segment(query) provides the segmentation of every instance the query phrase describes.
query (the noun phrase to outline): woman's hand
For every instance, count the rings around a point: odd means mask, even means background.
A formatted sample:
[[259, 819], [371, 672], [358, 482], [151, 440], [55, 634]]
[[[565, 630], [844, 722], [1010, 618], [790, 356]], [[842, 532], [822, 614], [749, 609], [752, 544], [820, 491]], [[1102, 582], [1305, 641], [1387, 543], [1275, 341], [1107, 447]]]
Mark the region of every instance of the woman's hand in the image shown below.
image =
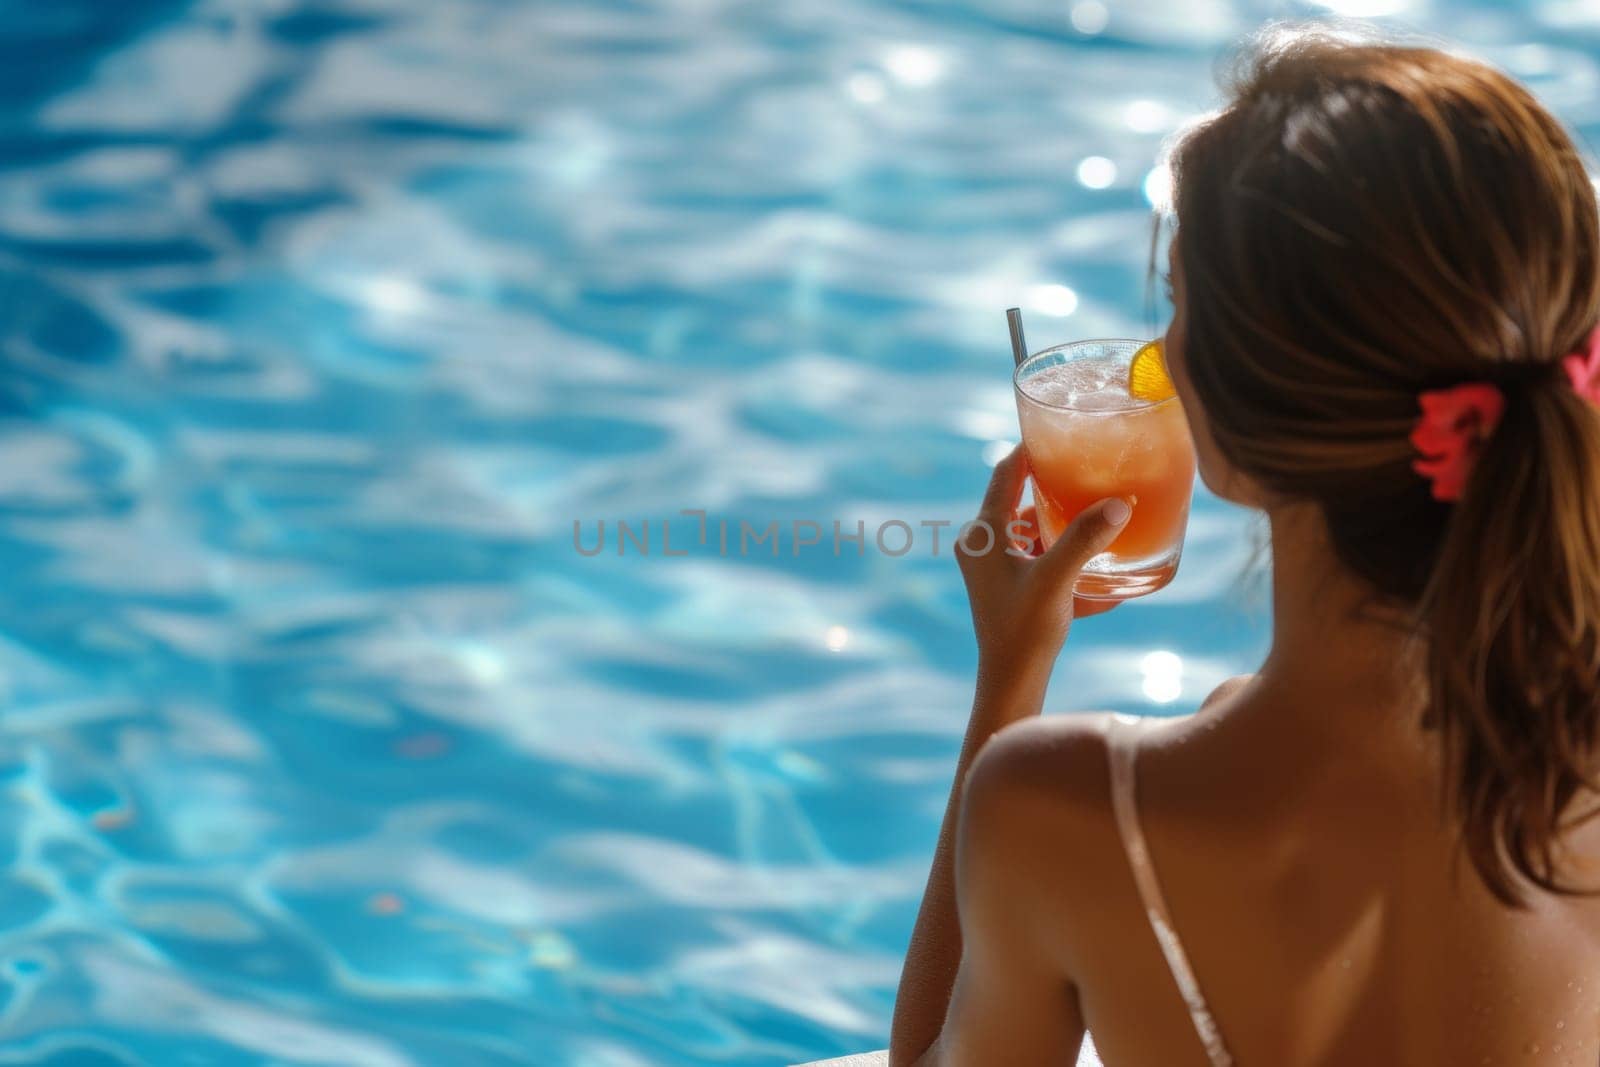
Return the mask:
[[1035, 557], [1019, 549], [1018, 544], [1033, 539], [1017, 509], [1027, 474], [1026, 454], [1019, 445], [996, 465], [977, 520], [955, 547], [969, 599], [979, 648], [980, 682], [985, 674], [1036, 674], [1042, 666], [1045, 678], [1063, 644], [1073, 617], [1107, 611], [1114, 603], [1075, 598], [1071, 589], [1086, 563], [1111, 544], [1132, 513], [1128, 503], [1113, 497], [1089, 506], [1073, 520], [1049, 551]]

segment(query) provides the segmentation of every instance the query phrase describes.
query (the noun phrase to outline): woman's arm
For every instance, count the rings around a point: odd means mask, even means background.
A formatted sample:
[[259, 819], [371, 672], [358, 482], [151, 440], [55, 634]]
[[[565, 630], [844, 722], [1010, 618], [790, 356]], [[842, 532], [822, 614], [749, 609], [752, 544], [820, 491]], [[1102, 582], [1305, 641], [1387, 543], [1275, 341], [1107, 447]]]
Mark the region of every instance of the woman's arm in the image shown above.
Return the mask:
[[951, 993], [962, 957], [962, 939], [958, 920], [955, 887], [955, 843], [964, 785], [974, 761], [988, 739], [1009, 723], [1039, 712], [1049, 671], [1041, 678], [985, 679], [981, 668], [972, 714], [957, 763], [953, 785], [942, 822], [925, 891], [908, 948], [895, 1005], [890, 1042], [892, 1067], [915, 1062], [935, 1042], [943, 1026]]
[[[1131, 513], [1126, 503], [1116, 499], [1098, 502], [1078, 516], [1048, 553], [1034, 560], [1003, 551], [1009, 540], [1004, 532], [1016, 511], [1027, 472], [1024, 454], [1018, 448], [997, 465], [979, 515], [997, 535], [990, 551], [978, 555], [958, 545], [958, 557], [969, 595], [979, 650], [979, 667], [974, 702], [925, 891], [905, 961], [891, 1030], [891, 1063], [916, 1064], [939, 1039], [964, 957], [956, 895], [956, 838], [965, 781], [986, 742], [1007, 725], [1039, 714], [1050, 672], [1075, 613], [1072, 586], [1085, 563], [1112, 541]], [[1106, 608], [1104, 604], [1078, 603], [1078, 615]]]

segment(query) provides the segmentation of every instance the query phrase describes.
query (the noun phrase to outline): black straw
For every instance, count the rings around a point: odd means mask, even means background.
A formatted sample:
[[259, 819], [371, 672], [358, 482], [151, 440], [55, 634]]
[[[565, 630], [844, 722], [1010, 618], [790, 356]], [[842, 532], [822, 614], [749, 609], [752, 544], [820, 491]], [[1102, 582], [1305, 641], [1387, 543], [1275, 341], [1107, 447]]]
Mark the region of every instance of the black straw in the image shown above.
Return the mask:
[[1020, 308], [1009, 308], [1006, 312], [1015, 364], [1019, 366], [1027, 359], [1028, 353], [1024, 336]]

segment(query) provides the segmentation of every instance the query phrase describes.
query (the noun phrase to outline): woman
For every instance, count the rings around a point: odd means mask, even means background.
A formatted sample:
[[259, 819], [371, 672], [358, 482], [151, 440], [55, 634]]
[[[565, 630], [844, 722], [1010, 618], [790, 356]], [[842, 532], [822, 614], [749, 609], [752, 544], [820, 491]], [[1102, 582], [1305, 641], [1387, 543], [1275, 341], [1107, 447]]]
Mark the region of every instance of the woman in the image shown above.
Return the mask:
[[[1000, 552], [962, 557], [980, 652], [976, 705], [899, 992], [890, 1055], [893, 1064], [1070, 1064], [1089, 1029], [1107, 1065], [1319, 1065], [1594, 1064], [1600, 1056], [1600, 839], [1595, 813], [1600, 719], [1600, 235], [1594, 189], [1571, 139], [1525, 90], [1488, 67], [1444, 53], [1301, 36], [1258, 48], [1233, 87], [1229, 107], [1184, 138], [1173, 154], [1177, 225], [1170, 266], [1175, 310], [1165, 347], [1206, 483], [1218, 496], [1265, 511], [1273, 548], [1274, 643], [1259, 673], [1224, 684], [1194, 717], [1141, 730], [1100, 717], [1038, 717], [1046, 680], [1073, 618], [1072, 580], [1129, 514], [1121, 500], [1096, 504], [1041, 559], [1019, 560]], [[981, 515], [1001, 527], [1019, 502], [1026, 460], [1016, 453], [997, 467]]]

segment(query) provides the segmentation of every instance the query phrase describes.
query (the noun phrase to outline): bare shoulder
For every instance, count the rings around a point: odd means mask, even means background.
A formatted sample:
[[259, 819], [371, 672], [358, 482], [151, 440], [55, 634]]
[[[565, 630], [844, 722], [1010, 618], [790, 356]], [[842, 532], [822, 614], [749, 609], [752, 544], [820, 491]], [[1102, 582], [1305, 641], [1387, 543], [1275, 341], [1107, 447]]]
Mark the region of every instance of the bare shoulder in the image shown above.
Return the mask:
[[1104, 884], [1120, 869], [1121, 846], [1112, 815], [1104, 714], [1071, 714], [1029, 719], [1002, 730], [984, 746], [966, 779], [958, 838], [958, 890], [969, 907], [980, 907], [986, 899], [1010, 915], [1010, 921], [1026, 921], [1068, 975], [1078, 971], [1084, 930], [1074, 928], [1070, 917], [1105, 911], [1096, 902], [1112, 890]]
[[1199, 710], [1203, 712], [1213, 709], [1222, 704], [1246, 687], [1254, 679], [1255, 675], [1251, 674], [1232, 676], [1217, 685], [1202, 703]]
[[1095, 795], [1105, 795], [1108, 778], [1105, 739], [1105, 714], [1072, 714], [1035, 717], [1010, 725], [993, 736], [983, 747], [973, 765], [966, 783], [966, 803], [1007, 804], [1018, 803], [1068, 805]]
[[1019, 867], [1036, 868], [1041, 875], [1047, 874], [1045, 856], [1056, 856], [1073, 842], [1100, 835], [1098, 828], [1110, 825], [1109, 769], [1106, 753], [1105, 714], [1072, 714], [1028, 719], [1001, 730], [982, 748], [967, 777], [962, 803], [962, 840], [996, 859], [1010, 858]]
[[[1025, 800], [1034, 804], [1046, 804], [1060, 810], [1075, 808], [1098, 813], [1109, 809], [1109, 775], [1106, 751], [1106, 712], [1036, 716], [1010, 725], [996, 734], [983, 746], [965, 782], [969, 804], [975, 796], [987, 804], [1007, 805]], [[1239, 675], [1221, 682], [1207, 697], [1198, 711], [1207, 717], [1225, 709], [1226, 704], [1253, 680], [1254, 675]], [[1170, 721], [1179, 731], [1194, 721], [1194, 716]]]

